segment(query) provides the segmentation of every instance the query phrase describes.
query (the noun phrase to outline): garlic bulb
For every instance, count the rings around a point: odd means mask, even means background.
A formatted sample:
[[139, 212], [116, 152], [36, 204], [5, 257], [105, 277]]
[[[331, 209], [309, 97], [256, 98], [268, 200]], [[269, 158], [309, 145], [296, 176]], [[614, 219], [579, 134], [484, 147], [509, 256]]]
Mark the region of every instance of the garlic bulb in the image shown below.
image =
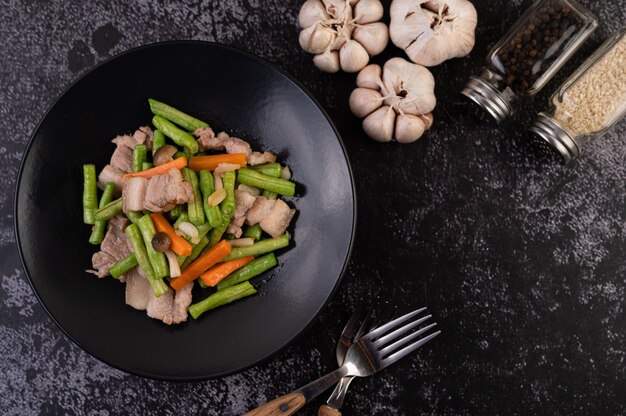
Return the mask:
[[299, 42], [302, 48], [307, 52], [315, 55], [313, 62], [322, 71], [333, 73], [341, 69], [346, 72], [357, 72], [367, 65], [371, 56], [377, 55], [383, 51], [388, 43], [389, 33], [387, 25], [380, 22], [384, 11], [380, 0], [307, 0], [301, 7], [298, 20], [302, 30], [299, 36]]
[[434, 78], [428, 69], [420, 65], [411, 63], [401, 58], [392, 58], [385, 63], [383, 67], [373, 64], [367, 66], [361, 70], [357, 76], [357, 87], [351, 94], [349, 104], [354, 115], [364, 119], [362, 123], [365, 133], [374, 140], [387, 142], [393, 139], [401, 143], [413, 142], [422, 136], [424, 132], [432, 126], [433, 119], [431, 112], [437, 103], [434, 94]]
[[473, 4], [466, 0], [393, 0], [390, 10], [390, 36], [393, 43], [400, 48], [404, 50], [413, 62], [426, 66], [432, 66], [437, 65], [448, 59], [465, 56], [472, 50], [475, 40], [475, 30], [477, 22], [477, 14]]

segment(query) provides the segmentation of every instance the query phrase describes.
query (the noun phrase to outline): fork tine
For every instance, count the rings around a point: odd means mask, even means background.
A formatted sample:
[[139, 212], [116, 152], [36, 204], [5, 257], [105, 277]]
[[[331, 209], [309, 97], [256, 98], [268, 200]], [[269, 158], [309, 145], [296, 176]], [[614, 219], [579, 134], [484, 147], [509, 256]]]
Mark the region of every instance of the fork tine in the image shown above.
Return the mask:
[[354, 312], [346, 324], [341, 334], [341, 338], [346, 338], [350, 341], [355, 333], [356, 326], [361, 319], [364, 313], [364, 309], [362, 305], [359, 305]]
[[373, 317], [371, 311], [365, 316], [365, 317], [356, 333], [353, 337], [353, 341], [355, 341], [362, 337], [368, 331], [372, 329], [372, 325], [375, 325]]
[[411, 330], [415, 328], [424, 322], [432, 317], [432, 315], [427, 315], [423, 317], [407, 324], [399, 328], [388, 334], [376, 339], [373, 343], [376, 347], [381, 348], [395, 339], [402, 335], [407, 334]]
[[408, 343], [419, 337], [430, 329], [436, 326], [438, 323], [433, 323], [429, 325], [424, 327], [406, 336], [391, 344], [379, 350], [382, 356], [388, 355], [394, 351], [399, 347]]
[[442, 331], [437, 331], [415, 342], [392, 354], [386, 358], [382, 360], [382, 365], [381, 369], [386, 367], [392, 364], [414, 351], [434, 338], [439, 335]]
[[427, 309], [424, 307], [404, 315], [396, 319], [391, 321], [384, 325], [370, 332], [362, 338], [372, 341], [371, 340], [382, 335], [389, 330], [411, 319]]

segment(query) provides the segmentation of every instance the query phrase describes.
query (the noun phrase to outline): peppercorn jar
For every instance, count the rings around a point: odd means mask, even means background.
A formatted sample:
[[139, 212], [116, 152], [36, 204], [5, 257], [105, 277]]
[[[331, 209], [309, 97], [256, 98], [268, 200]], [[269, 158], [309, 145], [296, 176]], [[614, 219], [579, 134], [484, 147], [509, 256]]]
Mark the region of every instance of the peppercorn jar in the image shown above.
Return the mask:
[[604, 42], [595, 53], [588, 58], [563, 84], [551, 97], [551, 109], [547, 112], [539, 113], [536, 120], [530, 129], [536, 136], [537, 142], [542, 148], [556, 153], [566, 163], [578, 156], [583, 144], [604, 134], [626, 114], [626, 26]]
[[462, 92], [470, 100], [499, 123], [511, 115], [513, 111], [512, 103], [517, 96], [532, 95], [538, 92], [562, 66], [597, 27], [597, 20], [591, 12], [574, 0], [539, 0], [533, 4], [511, 29], [492, 49], [487, 58], [487, 64], [479, 76], [472, 76]]

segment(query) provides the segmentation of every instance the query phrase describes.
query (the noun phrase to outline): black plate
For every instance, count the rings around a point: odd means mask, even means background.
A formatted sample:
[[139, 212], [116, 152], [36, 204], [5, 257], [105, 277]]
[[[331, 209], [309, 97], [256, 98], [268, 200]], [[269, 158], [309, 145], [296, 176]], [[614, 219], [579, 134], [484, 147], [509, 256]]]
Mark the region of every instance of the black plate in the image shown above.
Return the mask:
[[[263, 60], [230, 47], [203, 42], [180, 41], [150, 45], [126, 52], [93, 69], [65, 91], [49, 110], [34, 133], [24, 156], [17, 187], [15, 217], [19, 250], [24, 267], [38, 298], [52, 318], [73, 341], [98, 359], [127, 372], [153, 378], [173, 380], [198, 380], [231, 374], [255, 364], [282, 349], [311, 324], [336, 289], [348, 261], [355, 227], [355, 200], [353, 182], [346, 154], [337, 132], [323, 110], [298, 82]], [[115, 146], [110, 141], [115, 135], [130, 132], [151, 120], [146, 98], [157, 98], [209, 122], [216, 131], [223, 130], [251, 141], [253, 148], [271, 150], [292, 167], [300, 196], [292, 201], [299, 210], [293, 229], [295, 245], [279, 254], [279, 268], [253, 281], [260, 291], [257, 295], [216, 310], [183, 325], [169, 327], [124, 304], [124, 285], [110, 278], [100, 279], [85, 273], [95, 248], [88, 244], [89, 227], [81, 223], [82, 163], [95, 163], [100, 170], [108, 160]], [[194, 301], [202, 297], [201, 293], [194, 293]]]

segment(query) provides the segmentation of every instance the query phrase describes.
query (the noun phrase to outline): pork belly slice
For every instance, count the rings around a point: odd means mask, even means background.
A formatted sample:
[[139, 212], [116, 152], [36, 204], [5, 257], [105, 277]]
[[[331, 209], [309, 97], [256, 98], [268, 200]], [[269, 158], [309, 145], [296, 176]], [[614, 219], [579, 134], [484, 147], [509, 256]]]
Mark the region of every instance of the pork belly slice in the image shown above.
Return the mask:
[[247, 155], [251, 154], [251, 148], [249, 144], [245, 141], [241, 139], [234, 137], [230, 137], [224, 141], [224, 147], [227, 153], [231, 154], [240, 153]]
[[270, 212], [260, 223], [261, 229], [269, 234], [274, 238], [276, 238], [284, 234], [291, 220], [295, 214], [296, 210], [289, 207], [284, 201], [277, 199]]
[[146, 310], [150, 297], [150, 293], [152, 290], [148, 280], [141, 268], [137, 266], [129, 271], [126, 276], [125, 300], [127, 305], [139, 310]]
[[126, 173], [119, 169], [109, 164], [103, 168], [98, 177], [98, 186], [102, 191], [106, 184], [111, 182], [115, 184], [115, 191], [116, 195], [120, 194], [122, 190], [122, 176]]
[[249, 165], [257, 165], [267, 163], [274, 163], [276, 160], [276, 156], [269, 152], [266, 151], [262, 153], [258, 152], [253, 152], [247, 156], [247, 161]]
[[186, 321], [188, 316], [187, 309], [191, 303], [192, 299], [192, 294], [193, 282], [191, 282], [175, 293], [171, 288], [164, 294], [157, 298], [153, 293], [151, 289], [148, 292], [149, 299], [146, 309], [149, 317], [163, 321], [166, 325], [177, 324]]
[[128, 256], [131, 252], [131, 248], [129, 240], [124, 232], [124, 228], [128, 225], [128, 221], [124, 216], [118, 215], [109, 221], [107, 227], [107, 231], [100, 247], [100, 251], [96, 252], [92, 257], [92, 270], [87, 270], [88, 273], [91, 273], [101, 278], [109, 275], [109, 269], [118, 261]]
[[137, 144], [144, 144], [147, 146], [148, 150], [152, 150], [153, 139], [154, 133], [152, 129], [148, 126], [141, 126], [134, 132], [133, 137]]
[[198, 143], [201, 151], [212, 150], [220, 150], [225, 149], [227, 153], [242, 153], [249, 155], [252, 153], [250, 145], [245, 141], [239, 138], [234, 137], [230, 137], [227, 133], [223, 132], [218, 133], [216, 136], [211, 128], [202, 128], [194, 130], [194, 134], [198, 139]]
[[249, 225], [254, 225], [258, 223], [262, 220], [269, 215], [276, 201], [262, 196], [257, 196], [252, 207], [247, 211], [246, 216], [246, 223]]
[[175, 205], [191, 202], [194, 200], [193, 188], [190, 184], [184, 181], [180, 172], [178, 169], [173, 168], [167, 173], [153, 176], [148, 182], [145, 194], [144, 204], [144, 208], [153, 212], [160, 212], [169, 209], [171, 210]]
[[146, 193], [146, 189], [148, 184], [148, 179], [141, 177], [131, 177], [126, 180], [123, 185], [122, 198], [122, 206], [124, 212], [135, 211], [139, 211], [143, 210]]

